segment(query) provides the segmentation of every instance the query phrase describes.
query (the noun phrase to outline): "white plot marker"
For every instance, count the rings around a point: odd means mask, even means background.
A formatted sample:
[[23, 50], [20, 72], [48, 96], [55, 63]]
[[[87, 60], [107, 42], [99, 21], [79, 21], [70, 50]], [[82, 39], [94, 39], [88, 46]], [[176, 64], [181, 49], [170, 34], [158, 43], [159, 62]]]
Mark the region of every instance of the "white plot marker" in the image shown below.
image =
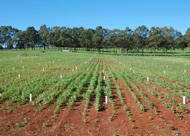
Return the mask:
[[105, 76], [103, 78], [105, 81]]
[[44, 72], [44, 67], [43, 70]]
[[22, 69], [24, 69], [24, 66], [22, 66]]
[[18, 76], [19, 80], [20, 78], [20, 73]]
[[131, 67], [130, 70], [131, 72]]
[[165, 75], [165, 70], [164, 73]]
[[18, 56], [19, 58], [19, 55]]
[[30, 101], [32, 101], [32, 94], [30, 94]]
[[105, 96], [105, 102], [107, 105], [107, 96]]
[[77, 67], [74, 69], [77, 70]]
[[149, 82], [149, 77], [147, 77], [147, 81]]
[[186, 69], [185, 68], [184, 73], [186, 73]]
[[167, 67], [168, 69], [168, 64]]
[[14, 70], [15, 70], [14, 66], [13, 69]]
[[103, 72], [104, 74], [104, 69]]
[[185, 96], [183, 96], [183, 104], [185, 104]]
[[135, 70], [132, 71], [135, 72]]
[[61, 81], [62, 79], [62, 75], [60, 75]]
[[72, 72], [74, 72], [74, 69], [72, 69]]

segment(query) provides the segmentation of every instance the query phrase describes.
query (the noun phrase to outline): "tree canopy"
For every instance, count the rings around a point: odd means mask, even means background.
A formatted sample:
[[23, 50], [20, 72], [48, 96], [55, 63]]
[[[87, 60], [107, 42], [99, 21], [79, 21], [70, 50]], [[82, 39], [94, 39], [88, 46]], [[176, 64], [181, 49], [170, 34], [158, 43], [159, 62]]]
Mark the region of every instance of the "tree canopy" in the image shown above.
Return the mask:
[[165, 50], [166, 56], [169, 49], [173, 52], [176, 48], [184, 50], [185, 47], [190, 47], [190, 27], [187, 30], [184, 36], [178, 31], [171, 27], [153, 27], [149, 30], [145, 25], [137, 27], [134, 31], [128, 27], [124, 30], [115, 29], [111, 30], [110, 29], [106, 29], [101, 26], [96, 27], [96, 29], [85, 29], [82, 27], [72, 27], [74, 28], [56, 26], [51, 28], [45, 26], [45, 24], [40, 27], [40, 30], [36, 30], [33, 26], [29, 27], [25, 30], [19, 30], [10, 26], [0, 26], [0, 44], [1, 48], [8, 49], [18, 48], [21, 49], [25, 49], [30, 47], [35, 49], [35, 47], [43, 47], [45, 51], [45, 49], [50, 46], [57, 47], [61, 47], [74, 48], [74, 51], [76, 51], [76, 48], [83, 48], [86, 50], [97, 50], [101, 53], [101, 49], [107, 49], [108, 52], [110, 49], [114, 49], [114, 53], [117, 53], [117, 49], [121, 49], [121, 53], [123, 56], [126, 49], [128, 55], [128, 50], [133, 50], [139, 52], [140, 49], [143, 56], [143, 50], [148, 49], [153, 50], [155, 55], [156, 50]]

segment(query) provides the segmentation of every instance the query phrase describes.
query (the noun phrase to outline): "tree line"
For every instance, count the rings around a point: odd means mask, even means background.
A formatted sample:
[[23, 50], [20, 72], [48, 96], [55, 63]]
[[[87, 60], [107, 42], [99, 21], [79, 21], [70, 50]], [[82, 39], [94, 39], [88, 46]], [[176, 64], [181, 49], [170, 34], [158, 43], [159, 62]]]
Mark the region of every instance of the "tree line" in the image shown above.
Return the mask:
[[75, 27], [71, 28], [67, 27], [59, 27], [57, 26], [50, 28], [43, 24], [38, 31], [33, 27], [28, 27], [25, 31], [19, 30], [10, 26], [0, 26], [0, 49], [25, 49], [30, 48], [35, 49], [35, 47], [43, 47], [44, 49], [49, 48], [50, 45], [54, 47], [59, 47], [72, 48], [75, 52], [79, 48], [83, 48], [84, 50], [89, 51], [95, 50], [101, 52], [102, 49], [106, 49], [107, 53], [112, 49], [116, 55], [119, 48], [122, 55], [126, 53], [128, 55], [129, 50], [138, 52], [143, 56], [144, 49], [148, 49], [155, 53], [156, 53], [156, 50], [164, 50], [166, 55], [169, 49], [172, 53], [176, 49], [180, 49], [183, 51], [186, 47], [190, 47], [190, 28], [187, 29], [184, 35], [180, 32], [171, 27], [153, 27], [149, 30], [146, 26], [140, 26], [133, 31], [133, 30], [128, 27], [124, 30], [114, 29], [112, 30], [103, 28], [100, 26], [96, 27], [96, 29], [85, 29], [82, 27]]

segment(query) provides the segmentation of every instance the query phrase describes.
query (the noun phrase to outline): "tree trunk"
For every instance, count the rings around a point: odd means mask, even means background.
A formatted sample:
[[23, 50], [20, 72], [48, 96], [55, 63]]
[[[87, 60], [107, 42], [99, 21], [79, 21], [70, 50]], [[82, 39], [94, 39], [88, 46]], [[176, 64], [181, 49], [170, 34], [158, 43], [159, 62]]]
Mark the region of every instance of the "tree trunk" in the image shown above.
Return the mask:
[[44, 51], [45, 49], [45, 43], [44, 45]]
[[172, 57], [173, 55], [173, 50], [174, 50], [172, 46]]
[[121, 56], [125, 55], [124, 54], [124, 48], [121, 48]]
[[142, 57], [143, 55], [143, 47], [142, 49]]
[[165, 56], [167, 56], [167, 49], [165, 47]]

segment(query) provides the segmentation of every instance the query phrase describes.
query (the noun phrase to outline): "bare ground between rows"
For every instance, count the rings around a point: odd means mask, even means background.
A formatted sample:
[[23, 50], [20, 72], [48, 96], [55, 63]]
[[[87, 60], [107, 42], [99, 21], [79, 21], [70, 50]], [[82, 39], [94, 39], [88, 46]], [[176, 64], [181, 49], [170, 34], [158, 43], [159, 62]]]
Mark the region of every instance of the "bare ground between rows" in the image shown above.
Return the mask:
[[[157, 111], [163, 118], [163, 120], [168, 124], [166, 125], [171, 125], [176, 129], [178, 129], [175, 131], [179, 131], [181, 134], [185, 134], [188, 135], [186, 134], [190, 135], [189, 134], [188, 130], [190, 126], [189, 125], [185, 123], [181, 120], [168, 108], [164, 105], [163, 104], [158, 98], [159, 97], [155, 97], [147, 91], [148, 90], [137, 82], [136, 83], [142, 90], [153, 103], [157, 109]], [[145, 83], [146, 87], [147, 86], [157, 94], [157, 93], [152, 87]], [[163, 95], [161, 98], [162, 99], [164, 99]], [[168, 100], [167, 102], [169, 102]]]
[[[129, 109], [131, 113], [132, 118], [134, 118], [135, 122], [132, 123], [139, 128], [137, 130], [136, 128], [136, 133], [141, 135], [148, 134], [154, 134], [159, 135], [168, 134], [172, 134], [172, 133], [167, 127], [156, 115], [154, 111], [149, 107], [147, 103], [144, 102], [144, 104], [147, 108], [148, 110], [145, 112], [143, 112], [141, 111], [139, 106], [134, 99], [132, 95], [122, 80], [118, 80], [118, 82], [120, 86], [121, 91], [125, 94], [125, 96], [127, 103], [127, 109]], [[135, 88], [131, 87], [132, 91], [134, 91], [138, 98], [139, 99], [140, 97], [134, 89]], [[150, 116], [153, 119], [149, 119]], [[130, 84], [129, 86], [131, 86]]]

